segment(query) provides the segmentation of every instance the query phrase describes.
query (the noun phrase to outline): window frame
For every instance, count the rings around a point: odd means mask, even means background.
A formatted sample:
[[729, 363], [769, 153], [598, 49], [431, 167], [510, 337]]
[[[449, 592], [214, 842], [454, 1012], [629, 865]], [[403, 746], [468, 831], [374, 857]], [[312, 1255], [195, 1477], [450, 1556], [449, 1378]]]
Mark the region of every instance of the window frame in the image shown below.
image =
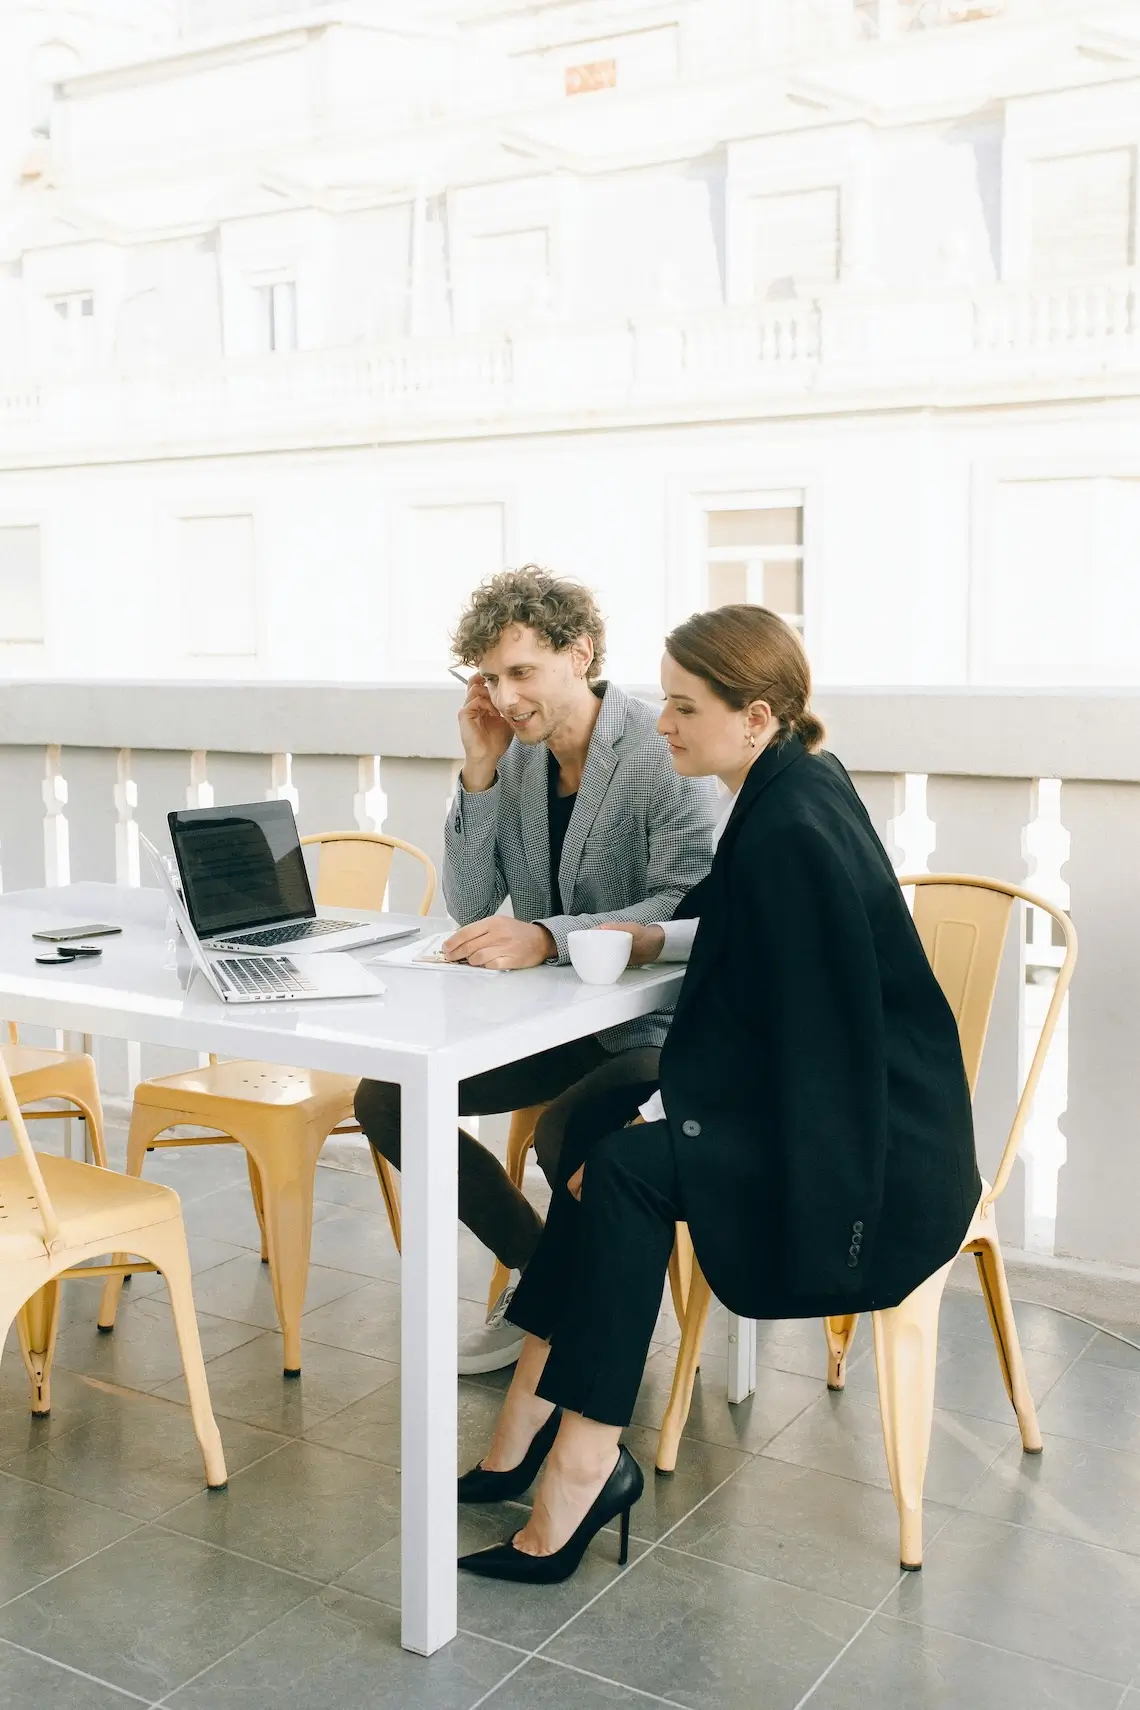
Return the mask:
[[667, 495], [666, 539], [669, 546], [665, 596], [667, 628], [672, 628], [697, 610], [706, 609], [708, 562], [739, 562], [745, 549], [707, 547], [707, 518], [710, 512], [802, 508], [802, 545], [797, 549], [782, 547], [766, 550], [769, 558], [798, 553], [802, 569], [803, 610], [800, 631], [818, 676], [823, 639], [824, 583], [822, 545], [823, 481], [816, 470], [772, 471], [769, 480], [759, 480], [756, 472], [716, 481], [684, 480], [672, 484]]

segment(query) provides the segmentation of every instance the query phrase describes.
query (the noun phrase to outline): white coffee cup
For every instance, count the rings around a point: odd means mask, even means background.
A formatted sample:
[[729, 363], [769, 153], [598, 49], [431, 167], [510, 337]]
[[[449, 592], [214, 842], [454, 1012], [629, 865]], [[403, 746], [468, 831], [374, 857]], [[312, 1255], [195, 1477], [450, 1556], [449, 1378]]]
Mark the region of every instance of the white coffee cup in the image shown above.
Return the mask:
[[567, 941], [571, 961], [580, 978], [586, 983], [604, 985], [616, 982], [628, 965], [633, 945], [633, 935], [628, 932], [596, 929], [570, 931]]

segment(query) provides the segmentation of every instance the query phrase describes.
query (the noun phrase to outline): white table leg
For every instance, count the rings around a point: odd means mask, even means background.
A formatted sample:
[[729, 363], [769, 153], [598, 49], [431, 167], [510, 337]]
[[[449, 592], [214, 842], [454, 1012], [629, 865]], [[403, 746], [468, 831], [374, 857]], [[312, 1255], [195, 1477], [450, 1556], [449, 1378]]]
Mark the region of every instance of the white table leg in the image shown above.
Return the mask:
[[756, 1324], [754, 1320], [741, 1318], [734, 1314], [728, 1315], [727, 1400], [734, 1404], [743, 1401], [756, 1390]]
[[414, 1082], [405, 1079], [402, 1088], [402, 1309], [402, 1513], [402, 1643], [405, 1648], [428, 1656], [451, 1640], [457, 1632], [457, 1160], [457, 1084], [428, 1059]]

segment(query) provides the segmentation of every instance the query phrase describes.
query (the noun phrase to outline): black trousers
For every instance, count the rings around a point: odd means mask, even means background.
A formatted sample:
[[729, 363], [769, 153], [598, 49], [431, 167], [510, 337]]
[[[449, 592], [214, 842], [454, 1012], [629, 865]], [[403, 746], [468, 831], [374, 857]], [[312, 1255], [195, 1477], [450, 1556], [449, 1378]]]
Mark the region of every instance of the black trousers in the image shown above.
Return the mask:
[[[597, 1421], [623, 1427], [631, 1418], [659, 1308], [677, 1222], [683, 1219], [672, 1139], [666, 1122], [624, 1127], [654, 1088], [653, 1081], [605, 1089], [600, 1096], [579, 1103], [567, 1125], [558, 1174], [545, 1229], [508, 1309], [510, 1322], [552, 1344], [538, 1392], [539, 1396]], [[570, 1194], [565, 1184], [583, 1162], [585, 1169], [580, 1203]]]
[[[498, 1114], [542, 1103], [548, 1104], [535, 1132], [535, 1154], [552, 1186], [557, 1182], [564, 1132], [580, 1103], [590, 1108], [611, 1089], [647, 1082], [655, 1087], [659, 1052], [656, 1048], [610, 1054], [592, 1036], [548, 1050], [463, 1081], [459, 1089], [460, 1115]], [[541, 1217], [510, 1179], [496, 1155], [459, 1128], [459, 1217], [502, 1263], [514, 1270], [526, 1268], [537, 1247], [543, 1228]], [[387, 1083], [363, 1080], [356, 1091], [356, 1117], [374, 1148], [398, 1169], [401, 1161], [400, 1088]]]

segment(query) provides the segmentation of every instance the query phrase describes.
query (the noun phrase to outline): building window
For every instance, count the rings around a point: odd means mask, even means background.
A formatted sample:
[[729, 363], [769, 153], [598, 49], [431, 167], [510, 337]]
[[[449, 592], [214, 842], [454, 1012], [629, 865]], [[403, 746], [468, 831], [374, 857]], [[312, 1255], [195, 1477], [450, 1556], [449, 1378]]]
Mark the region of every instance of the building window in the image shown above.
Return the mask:
[[1091, 276], [1132, 266], [1135, 256], [1135, 152], [1131, 147], [1113, 149], [1032, 162], [1030, 185], [1030, 269], [1033, 278], [1052, 278], [1077, 275]]
[[258, 653], [258, 613], [254, 527], [251, 514], [180, 518], [178, 556], [182, 625], [182, 652], [189, 657], [214, 658], [253, 656]]
[[750, 498], [738, 505], [706, 511], [705, 574], [705, 605], [708, 610], [732, 604], [758, 604], [775, 612], [800, 632], [803, 628], [803, 502], [788, 502], [788, 495], [783, 495], [771, 505]]
[[1140, 536], [1140, 478], [1108, 475], [1005, 480], [997, 482], [987, 572], [979, 580], [973, 640], [976, 674], [984, 683], [1051, 687], [1059, 685], [1140, 685], [1140, 658], [1135, 639], [1140, 627], [1140, 580], [1136, 576], [1135, 543]]
[[757, 195], [751, 199], [752, 285], [754, 298], [760, 301], [811, 294], [836, 283], [840, 275], [841, 253], [840, 192], [837, 186], [785, 193]]
[[40, 530], [36, 525], [22, 526], [0, 526], [0, 644], [43, 645], [45, 636]]
[[298, 348], [296, 306], [296, 286], [294, 281], [286, 280], [258, 287], [259, 322], [258, 327], [258, 348], [261, 353], [276, 353], [294, 351]]
[[52, 349], [57, 359], [66, 366], [81, 364], [91, 356], [95, 347], [95, 303], [93, 294], [87, 290], [55, 296], [49, 299]]

